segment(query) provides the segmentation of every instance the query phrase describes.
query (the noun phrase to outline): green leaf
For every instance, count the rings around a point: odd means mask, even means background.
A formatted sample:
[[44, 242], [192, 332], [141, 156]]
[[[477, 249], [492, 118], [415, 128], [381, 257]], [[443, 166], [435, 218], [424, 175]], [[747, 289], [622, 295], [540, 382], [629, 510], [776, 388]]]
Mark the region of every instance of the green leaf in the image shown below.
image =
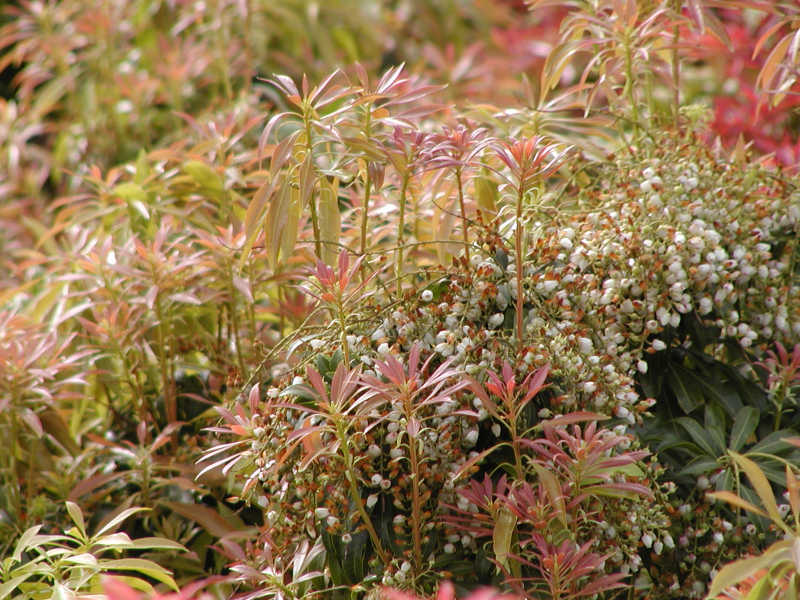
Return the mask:
[[540, 481], [543, 485], [553, 505], [556, 509], [557, 515], [566, 529], [567, 526], [567, 515], [565, 502], [562, 491], [561, 486], [553, 473], [536, 463], [532, 463], [535, 470]]
[[267, 257], [271, 268], [275, 270], [278, 264], [280, 251], [283, 237], [288, 222], [289, 214], [293, 196], [292, 187], [283, 177], [276, 187], [276, 192], [272, 197], [266, 214], [264, 231], [266, 240]]
[[688, 371], [674, 364], [669, 364], [667, 372], [667, 381], [680, 407], [685, 414], [689, 414], [703, 403], [703, 397], [701, 392], [688, 379], [687, 375]]
[[305, 384], [294, 384], [284, 389], [280, 394], [280, 397], [294, 397], [307, 402], [313, 402], [317, 400], [317, 398], [313, 391]]
[[274, 191], [274, 188], [270, 182], [264, 182], [255, 193], [252, 200], [248, 205], [245, 215], [244, 222], [245, 242], [242, 249], [239, 264], [240, 272], [250, 253], [252, 247], [259, 231], [259, 227]]
[[98, 564], [97, 559], [95, 556], [89, 553], [82, 553], [71, 556], [65, 556], [62, 560], [67, 563], [71, 563], [79, 565], [95, 567]]
[[491, 217], [497, 214], [496, 200], [497, 196], [497, 186], [488, 175], [488, 170], [484, 170], [485, 172], [473, 180], [474, 189], [479, 208]]
[[101, 561], [100, 566], [105, 570], [118, 570], [135, 571], [152, 578], [167, 585], [175, 591], [180, 591], [174, 580], [171, 576], [171, 572], [165, 569], [159, 565], [149, 560], [136, 558], [123, 558], [125, 559], [105, 560]]
[[22, 554], [26, 552], [31, 547], [36, 544], [38, 530], [39, 531], [43, 525], [36, 525], [26, 530], [20, 537], [16, 545], [12, 558], [13, 562], [20, 562]]
[[791, 447], [784, 439], [796, 435], [796, 432], [791, 430], [783, 429], [771, 433], [750, 448], [749, 447], [748, 453], [776, 454], [785, 451]]
[[331, 579], [335, 585], [347, 585], [347, 578], [341, 563], [342, 563], [341, 539], [339, 537], [335, 538], [325, 530], [322, 534], [323, 542], [327, 553], [326, 562], [331, 575]]
[[723, 408], [730, 414], [736, 414], [742, 405], [738, 392], [725, 384], [722, 380], [724, 373], [721, 369], [712, 369], [710, 376], [699, 376], [693, 373], [695, 380], [704, 396], [714, 401]]
[[136, 549], [167, 549], [183, 551], [188, 551], [184, 545], [172, 540], [160, 537], [145, 537], [132, 540], [131, 543], [132, 547]]
[[100, 537], [93, 540], [96, 545], [118, 548], [128, 548], [132, 547], [132, 542], [129, 536], [123, 532], [119, 532]]
[[62, 584], [56, 583], [53, 588], [52, 595], [50, 596], [51, 600], [75, 600], [76, 596], [69, 588]]
[[155, 594], [155, 590], [152, 585], [145, 580], [137, 577], [114, 574], [113, 579], [124, 583], [134, 589], [148, 594], [148, 597]]
[[66, 508], [70, 517], [75, 524], [79, 532], [82, 539], [86, 539], [86, 531], [84, 519], [81, 511], [79, 507], [76, 503], [70, 501], [66, 501]]
[[734, 505], [745, 510], [761, 516], [767, 517], [767, 514], [762, 510], [753, 504], [736, 495], [735, 493], [725, 490], [713, 492], [708, 492], [707, 496], [720, 500], [722, 500]]
[[760, 417], [760, 412], [756, 407], [750, 406], [745, 406], [737, 414], [731, 429], [729, 447], [730, 449], [739, 452], [744, 445], [753, 433], [758, 425]]
[[508, 559], [514, 534], [516, 531], [517, 517], [509, 510], [505, 507], [501, 507], [496, 512], [494, 516], [494, 524], [492, 541], [494, 554], [497, 561], [507, 569], [509, 569]]
[[222, 179], [215, 169], [200, 161], [189, 161], [183, 164], [183, 171], [200, 187], [216, 194], [221, 194], [224, 190], [224, 184]]
[[719, 456], [724, 455], [727, 448], [725, 442], [726, 420], [723, 409], [719, 405], [707, 404], [705, 408], [704, 420], [708, 439], [713, 444], [714, 450], [714, 455]]
[[[731, 490], [735, 488], [734, 479], [734, 470], [731, 465], [723, 470], [718, 478], [717, 478], [715, 486], [716, 490], [722, 491], [727, 490]], [[745, 490], [749, 490], [749, 488], [743, 488], [743, 494]]]
[[322, 258], [324, 262], [331, 266], [335, 265], [339, 252], [339, 245], [341, 233], [341, 216], [339, 208], [338, 195], [339, 182], [335, 178], [332, 182], [322, 177], [319, 183], [319, 191], [318, 214], [320, 233], [320, 239], [322, 243]]
[[715, 470], [719, 467], [719, 463], [717, 459], [709, 457], [701, 456], [692, 460], [683, 468], [678, 473], [679, 476], [696, 476], [709, 473]]
[[287, 261], [294, 251], [298, 236], [300, 219], [303, 209], [300, 196], [300, 189], [292, 187], [290, 195], [286, 223], [281, 237], [280, 248], [280, 256], [283, 262]]
[[146, 192], [139, 184], [131, 182], [125, 182], [115, 186], [111, 191], [112, 194], [118, 196], [127, 202], [129, 206], [141, 215], [146, 220], [151, 219], [146, 204], [148, 198]]
[[708, 435], [705, 429], [693, 419], [688, 417], [679, 417], [675, 422], [685, 429], [695, 444], [710, 457], [717, 457], [721, 453], [717, 453], [708, 441]]
[[734, 459], [739, 466], [746, 474], [771, 519], [778, 525], [783, 525], [783, 519], [779, 513], [774, 495], [770, 484], [761, 469], [751, 460], [733, 451], [729, 451], [730, 456]]
[[772, 547], [759, 556], [737, 560], [725, 566], [718, 572], [709, 589], [708, 598], [712, 598], [718, 595], [726, 589], [749, 577], [761, 569], [769, 567], [774, 559], [774, 545]]
[[0, 585], [0, 600], [7, 598], [10, 594], [18, 588], [18, 586], [34, 575], [33, 571], [29, 573], [15, 577], [1, 584]]
[[139, 512], [151, 510], [149, 508], [137, 507], [129, 508], [123, 510], [106, 523], [96, 532], [95, 537], [99, 537], [109, 533], [119, 525], [131, 516]]
[[49, 284], [46, 292], [37, 298], [36, 302], [33, 305], [27, 312], [32, 321], [37, 322], [43, 322], [46, 315], [56, 303], [66, 295], [65, 290], [67, 282]]

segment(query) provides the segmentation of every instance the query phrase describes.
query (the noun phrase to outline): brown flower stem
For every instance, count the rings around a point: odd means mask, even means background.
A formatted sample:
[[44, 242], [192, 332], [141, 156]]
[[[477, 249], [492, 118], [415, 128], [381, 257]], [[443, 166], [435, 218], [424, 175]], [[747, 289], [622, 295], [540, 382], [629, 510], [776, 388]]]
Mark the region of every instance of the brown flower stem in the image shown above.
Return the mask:
[[[409, 435], [408, 440], [410, 465], [411, 471], [410, 475], [412, 482], [412, 513], [411, 518], [412, 522], [413, 560], [416, 574], [421, 571], [422, 563], [421, 531], [422, 523], [422, 508], [420, 504], [420, 470], [419, 457], [417, 451], [416, 438]], [[413, 408], [411, 405], [412, 400], [409, 394], [405, 394], [403, 404], [404, 404], [406, 420], [409, 421], [413, 418]]]
[[523, 346], [523, 309], [524, 305], [522, 280], [523, 274], [522, 243], [522, 239], [524, 232], [524, 228], [522, 220], [522, 207], [524, 195], [524, 187], [520, 185], [518, 192], [516, 207], [515, 250], [516, 280], [516, 306], [515, 325], [517, 340], [517, 352], [521, 353]]
[[407, 190], [409, 179], [408, 173], [403, 178], [401, 189], [399, 212], [399, 217], [397, 241], [396, 269], [397, 291], [398, 300], [402, 295], [402, 271], [405, 217], [405, 209]]
[[343, 459], [345, 464], [345, 474], [350, 488], [351, 498], [356, 506], [358, 512], [370, 537], [374, 548], [383, 565], [389, 565], [389, 557], [383, 548], [379, 537], [374, 527], [363, 503], [354, 469], [354, 462], [350, 446], [350, 440], [345, 423], [343, 421], [344, 417], [340, 414], [336, 424], [336, 432], [339, 442]]
[[468, 264], [470, 261], [469, 243], [468, 232], [468, 223], [466, 215], [462, 179], [462, 172], [459, 166], [455, 171], [457, 186], [461, 220], [462, 220], [462, 234], [464, 245], [465, 257]]

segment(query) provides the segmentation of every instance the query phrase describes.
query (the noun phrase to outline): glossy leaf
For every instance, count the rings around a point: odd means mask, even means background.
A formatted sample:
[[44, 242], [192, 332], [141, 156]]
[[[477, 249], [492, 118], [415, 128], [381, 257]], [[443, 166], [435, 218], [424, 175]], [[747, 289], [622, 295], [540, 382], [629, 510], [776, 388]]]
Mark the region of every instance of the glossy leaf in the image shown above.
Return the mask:
[[771, 486], [763, 472], [756, 463], [744, 456], [730, 450], [729, 454], [746, 474], [771, 519], [777, 524], [783, 524], [783, 519], [778, 510], [774, 494]]
[[752, 406], [748, 406], [742, 408], [736, 416], [731, 431], [730, 436], [729, 449], [739, 452], [757, 429], [760, 417], [760, 413], [758, 409]]

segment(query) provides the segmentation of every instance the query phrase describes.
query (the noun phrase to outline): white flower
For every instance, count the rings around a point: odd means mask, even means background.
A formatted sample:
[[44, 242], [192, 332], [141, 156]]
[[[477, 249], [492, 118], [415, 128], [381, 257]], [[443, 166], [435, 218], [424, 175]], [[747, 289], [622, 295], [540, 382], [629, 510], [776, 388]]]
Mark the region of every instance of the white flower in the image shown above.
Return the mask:
[[383, 479], [383, 477], [379, 474], [374, 474], [371, 479], [371, 482], [373, 486], [378, 486], [382, 483]]
[[315, 509], [315, 516], [320, 519], [323, 519], [329, 516], [329, 511], [328, 509], [324, 507], [320, 507], [320, 508]]
[[549, 279], [539, 284], [544, 292], [549, 293], [556, 289], [558, 285], [557, 280]]
[[593, 343], [589, 338], [583, 337], [578, 337], [578, 345], [579, 349], [583, 354], [587, 355], [592, 353], [594, 349]]
[[[730, 521], [724, 520], [722, 522], [722, 526], [725, 531], [731, 531], [733, 527], [733, 525]], [[788, 504], [787, 507], [788, 509]]]
[[464, 439], [465, 443], [469, 446], [474, 446], [478, 439], [479, 433], [477, 429], [471, 429], [465, 434]]
[[453, 345], [446, 342], [441, 342], [435, 346], [435, 351], [440, 354], [444, 357], [450, 357], [453, 353]]
[[652, 546], [654, 540], [653, 536], [649, 533], [646, 533], [641, 536], [641, 540], [644, 546], [648, 548]]
[[662, 340], [658, 339], [654, 339], [652, 343], [652, 345], [653, 349], [657, 351], [661, 351], [665, 350], [667, 346], [666, 345]]
[[500, 326], [504, 322], [505, 316], [501, 313], [496, 313], [491, 315], [488, 321], [489, 326], [494, 329]]
[[645, 374], [648, 370], [648, 366], [647, 362], [643, 360], [639, 360], [637, 363], [637, 369], [640, 373]]
[[378, 498], [377, 494], [372, 494], [367, 497], [366, 504], [367, 508], [371, 508], [374, 507], [378, 500]]
[[426, 289], [421, 292], [420, 298], [421, 296], [422, 301], [427, 302], [429, 302], [433, 300], [433, 293], [430, 289]]

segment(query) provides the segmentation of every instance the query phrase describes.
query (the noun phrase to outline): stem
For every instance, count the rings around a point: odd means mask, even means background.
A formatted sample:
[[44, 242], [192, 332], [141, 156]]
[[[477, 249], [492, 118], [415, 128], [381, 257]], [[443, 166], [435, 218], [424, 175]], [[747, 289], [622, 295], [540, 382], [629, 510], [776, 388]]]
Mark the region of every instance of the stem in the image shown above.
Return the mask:
[[773, 431], [779, 431], [782, 417], [783, 405], [783, 398], [781, 400], [776, 406], [777, 410], [775, 415], [774, 422]]
[[525, 481], [525, 474], [523, 468], [519, 443], [519, 438], [517, 430], [517, 421], [518, 415], [513, 406], [510, 406], [508, 413], [508, 421], [507, 425], [511, 436], [511, 444], [514, 456], [517, 479], [519, 481]]
[[639, 132], [639, 115], [638, 108], [635, 101], [635, 97], [633, 89], [633, 64], [630, 45], [629, 34], [626, 32], [625, 43], [625, 54], [626, 76], [625, 93], [632, 112], [632, 118], [634, 130], [634, 141], [638, 144]]
[[552, 579], [553, 587], [551, 590], [553, 600], [560, 600], [562, 595], [561, 584], [558, 561], [558, 556], [553, 556], [553, 563]]
[[465, 256], [468, 264], [470, 261], [469, 245], [468, 236], [468, 225], [465, 208], [462, 180], [462, 172], [459, 166], [455, 171], [458, 193], [458, 197], [462, 223], [462, 232], [464, 244]]
[[347, 340], [344, 308], [341, 300], [339, 300], [337, 304], [337, 316], [340, 326], [340, 343], [342, 348], [344, 363], [349, 369], [350, 365], [350, 355]]
[[30, 487], [30, 482], [25, 482], [20, 472], [17, 454], [18, 450], [22, 448], [23, 444], [20, 438], [20, 425], [18, 419], [20, 412], [19, 407], [23, 406], [21, 395], [16, 386], [14, 386], [11, 396], [12, 397], [9, 414], [10, 418], [10, 438], [11, 450], [8, 455], [8, 461], [9, 479], [13, 485], [7, 486], [8, 500], [8, 504], [12, 506], [17, 518], [21, 517], [22, 505], [22, 487]]
[[158, 353], [164, 399], [165, 411], [167, 419], [167, 423], [171, 423], [177, 421], [177, 407], [170, 383], [169, 379], [167, 359], [165, 347], [165, 337], [163, 311], [159, 292], [156, 297], [155, 305], [158, 322], [157, 333]]
[[518, 191], [517, 204], [516, 203], [515, 249], [516, 281], [516, 311], [515, 320], [517, 340], [517, 351], [521, 355], [523, 344], [523, 306], [524, 308], [522, 277], [523, 277], [522, 242], [523, 231], [522, 214], [522, 207], [524, 195], [524, 188], [521, 184]]
[[389, 565], [389, 557], [383, 548], [378, 535], [365, 508], [359, 491], [358, 484], [354, 471], [354, 463], [349, 443], [350, 439], [341, 415], [338, 415], [336, 426], [336, 431], [342, 451], [342, 456], [345, 463], [345, 474], [349, 484], [352, 499], [356, 506], [358, 512], [367, 530], [376, 552], [379, 558], [384, 565]]
[[372, 183], [368, 168], [367, 167], [364, 189], [364, 194], [362, 208], [360, 251], [362, 255], [366, 254], [366, 243], [367, 233], [369, 200], [371, 196], [371, 191]]
[[[321, 251], [321, 237], [316, 206], [316, 201], [312, 189], [309, 199], [311, 217], [315, 246], [315, 254], [317, 258], [321, 260], [322, 256]], [[313, 161], [313, 152], [312, 137], [311, 120], [307, 110], [303, 114], [306, 137], [306, 155], [305, 160]]]
[[[417, 454], [416, 438], [408, 435], [409, 447], [409, 455], [411, 471], [410, 475], [412, 482], [412, 525], [413, 557], [415, 572], [419, 573], [422, 566], [421, 527], [420, 486], [419, 481], [419, 458]], [[405, 409], [407, 421], [413, 418], [413, 408], [411, 405], [411, 397], [406, 392], [403, 402]]]
[[673, 29], [672, 69], [673, 83], [675, 87], [674, 92], [674, 117], [675, 121], [674, 125], [677, 133], [679, 126], [680, 92], [680, 67], [678, 51], [679, 31], [679, 27], [676, 25]]
[[241, 346], [240, 324], [237, 312], [235, 296], [236, 290], [231, 279], [230, 284], [231, 288], [231, 298], [229, 310], [231, 318], [231, 324], [233, 331], [234, 340], [236, 351], [237, 360], [240, 372], [243, 376], [246, 371]]
[[399, 217], [397, 241], [396, 269], [397, 291], [398, 300], [402, 295], [402, 283], [401, 279], [402, 275], [403, 248], [404, 240], [405, 209], [407, 189], [409, 181], [409, 175], [404, 173], [401, 189], [401, 193], [399, 211]]
[[[372, 184], [369, 166], [369, 162], [365, 160], [365, 174], [364, 195], [362, 207], [361, 238], [360, 251], [363, 256], [366, 252], [366, 243], [368, 219], [368, 210], [371, 193]], [[371, 104], [368, 103], [365, 107], [365, 120], [363, 133], [366, 140], [370, 140], [371, 134]], [[366, 272], [362, 270], [362, 277]]]

